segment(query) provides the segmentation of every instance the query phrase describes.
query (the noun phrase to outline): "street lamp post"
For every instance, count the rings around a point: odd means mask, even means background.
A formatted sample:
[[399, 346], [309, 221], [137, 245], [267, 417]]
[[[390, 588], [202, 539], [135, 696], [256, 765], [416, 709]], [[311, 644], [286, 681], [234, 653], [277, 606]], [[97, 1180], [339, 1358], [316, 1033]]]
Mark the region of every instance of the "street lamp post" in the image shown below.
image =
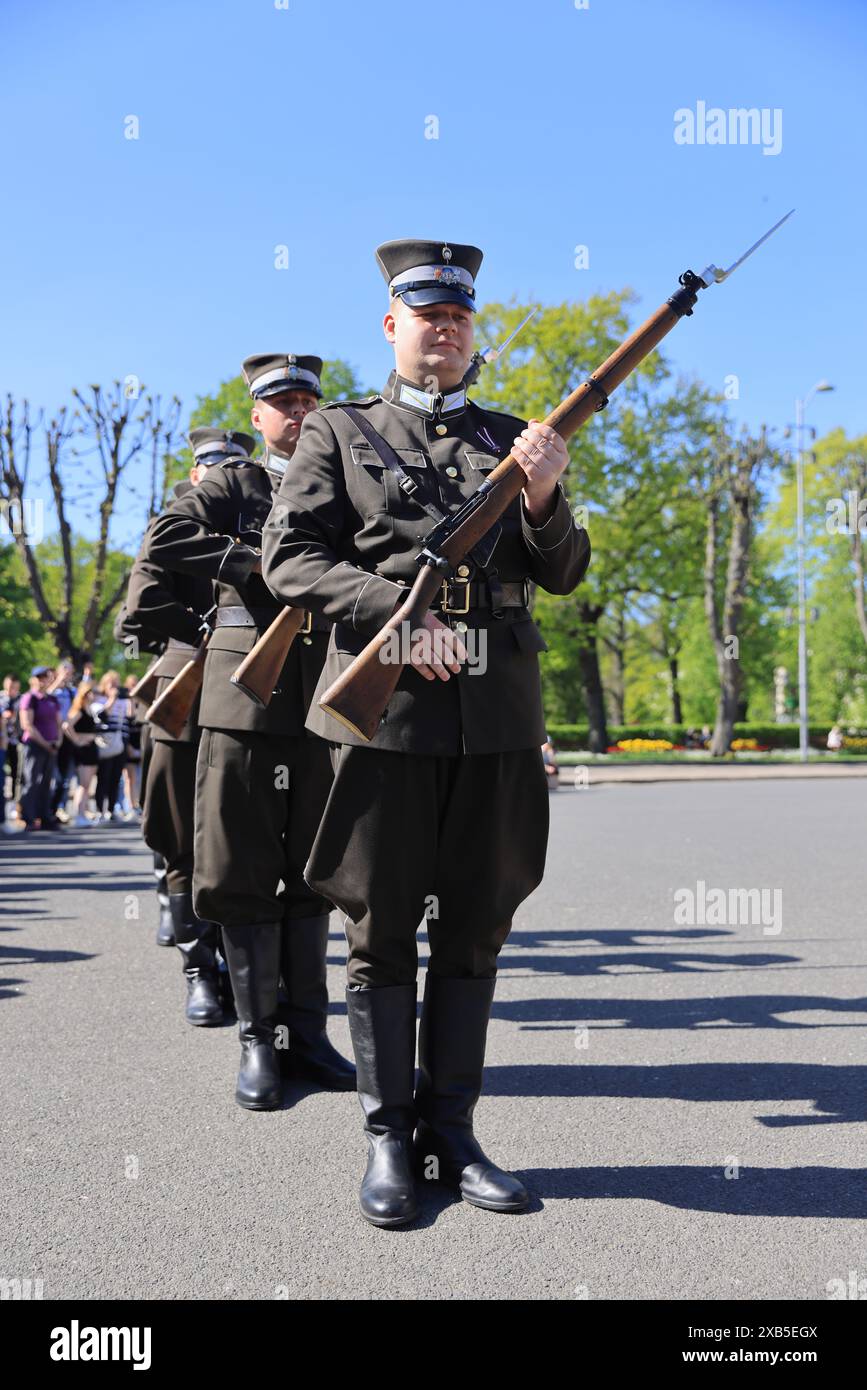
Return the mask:
[[796, 447], [798, 588], [798, 624], [799, 744], [801, 762], [806, 763], [808, 759], [808, 703], [807, 648], [806, 573], [806, 551], [804, 513], [804, 449], [803, 440], [805, 408], [816, 393], [834, 390], [833, 386], [821, 379], [803, 398], [796, 399], [795, 406]]

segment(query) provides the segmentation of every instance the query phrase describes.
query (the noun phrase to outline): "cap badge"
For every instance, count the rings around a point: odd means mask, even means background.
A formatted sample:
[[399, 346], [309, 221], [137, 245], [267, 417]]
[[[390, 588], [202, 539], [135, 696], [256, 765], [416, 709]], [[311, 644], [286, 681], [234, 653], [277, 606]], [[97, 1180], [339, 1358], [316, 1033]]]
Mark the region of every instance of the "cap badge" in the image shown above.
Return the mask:
[[442, 259], [448, 263], [452, 260], [452, 254], [451, 248], [447, 245], [442, 246]]
[[447, 267], [436, 268], [434, 272], [434, 278], [443, 285], [449, 287], [460, 284], [460, 275], [457, 269]]

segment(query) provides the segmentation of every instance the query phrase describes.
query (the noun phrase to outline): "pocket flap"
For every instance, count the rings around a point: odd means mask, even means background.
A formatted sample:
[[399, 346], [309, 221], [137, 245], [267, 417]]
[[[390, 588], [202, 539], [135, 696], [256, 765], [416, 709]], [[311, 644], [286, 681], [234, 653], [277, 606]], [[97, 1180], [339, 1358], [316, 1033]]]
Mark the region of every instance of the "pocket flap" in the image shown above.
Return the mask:
[[531, 618], [512, 624], [511, 629], [515, 642], [522, 653], [529, 654], [547, 651], [548, 647], [535, 621]]
[[466, 450], [465, 455], [471, 467], [477, 470], [487, 472], [494, 468], [501, 460], [495, 456], [488, 453]]
[[[385, 466], [377, 453], [370, 445], [352, 443], [350, 447], [353, 463], [357, 466], [370, 467], [381, 471]], [[426, 469], [427, 461], [423, 452], [419, 450], [401, 449], [394, 450], [404, 468]]]

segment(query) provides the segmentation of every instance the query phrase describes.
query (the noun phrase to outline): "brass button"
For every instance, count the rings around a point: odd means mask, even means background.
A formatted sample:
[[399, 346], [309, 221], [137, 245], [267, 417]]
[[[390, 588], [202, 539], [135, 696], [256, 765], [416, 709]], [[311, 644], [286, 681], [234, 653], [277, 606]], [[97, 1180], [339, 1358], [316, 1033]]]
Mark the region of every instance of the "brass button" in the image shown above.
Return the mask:
[[303, 645], [312, 645], [312, 638], [306, 635], [303, 639]]
[[462, 579], [466, 578], [470, 575], [470, 570], [468, 566], [462, 563], [457, 570], [457, 576]]
[[454, 478], [458, 476], [458, 472], [457, 468], [453, 466], [448, 466], [445, 471], [448, 477]]
[[455, 630], [461, 633], [466, 633], [468, 629], [466, 622], [462, 621], [458, 621], [455, 625]]
[[442, 436], [447, 433], [447, 426], [443, 424], [439, 424], [435, 426], [435, 431], [437, 435]]

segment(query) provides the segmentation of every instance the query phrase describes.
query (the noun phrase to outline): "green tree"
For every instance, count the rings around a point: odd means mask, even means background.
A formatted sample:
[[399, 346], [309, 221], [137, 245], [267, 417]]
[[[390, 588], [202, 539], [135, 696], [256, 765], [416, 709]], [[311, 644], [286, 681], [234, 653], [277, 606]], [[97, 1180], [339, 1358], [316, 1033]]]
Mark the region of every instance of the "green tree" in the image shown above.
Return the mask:
[[[26, 587], [48, 643], [46, 661], [67, 654], [79, 662], [84, 651], [95, 652], [110, 628], [132, 565], [132, 557], [121, 552], [113, 539], [116, 515], [125, 493], [146, 504], [151, 515], [158, 499], [164, 457], [171, 452], [181, 403], [175, 397], [164, 410], [158, 397], [149, 396], [135, 377], [105, 389], [97, 384], [73, 393], [75, 409], [62, 408], [44, 424], [44, 467], [37, 466], [33, 449], [43, 422], [42, 411], [32, 416], [28, 402], [6, 397], [0, 423], [0, 504], [21, 566], [16, 576]], [[74, 531], [73, 516], [83, 512], [92, 520], [95, 539], [86, 541]], [[148, 499], [141, 499], [136, 486], [147, 476]]]
[[0, 668], [0, 679], [7, 674], [14, 674], [23, 679], [38, 659], [37, 646], [42, 634], [41, 626], [37, 619], [28, 587], [20, 578], [20, 568], [13, 544], [1, 544], [0, 549]]
[[[613, 397], [606, 410], [594, 416], [569, 442], [570, 464], [563, 483], [576, 511], [590, 533], [593, 552], [589, 574], [573, 595], [555, 599], [540, 594], [535, 611], [550, 649], [542, 664], [547, 709], [568, 722], [580, 714], [576, 694], [579, 685], [591, 730], [590, 747], [598, 751], [608, 745], [606, 709], [602, 675], [603, 642], [622, 670], [622, 614], [635, 594], [660, 594], [677, 603], [685, 590], [694, 592], [703, 523], [693, 486], [698, 458], [720, 413], [717, 399], [697, 382], [673, 381], [670, 369], [658, 350], [649, 355]], [[543, 418], [619, 345], [629, 331], [628, 312], [634, 297], [627, 291], [589, 297], [588, 301], [537, 308], [537, 313], [493, 375], [484, 371], [474, 394], [488, 404], [526, 418]], [[500, 342], [531, 306], [491, 305], [479, 315], [479, 341]]]
[[[808, 599], [808, 683], [811, 719], [867, 724], [867, 646], [861, 618], [865, 606], [864, 539], [867, 524], [867, 435], [850, 439], [842, 429], [834, 429], [818, 441], [805, 460], [804, 476], [807, 595]], [[778, 630], [777, 660], [791, 672], [794, 697], [797, 668], [796, 479], [794, 458], [783, 469], [779, 491], [768, 511], [764, 542], [769, 562], [785, 595], [786, 618]]]

